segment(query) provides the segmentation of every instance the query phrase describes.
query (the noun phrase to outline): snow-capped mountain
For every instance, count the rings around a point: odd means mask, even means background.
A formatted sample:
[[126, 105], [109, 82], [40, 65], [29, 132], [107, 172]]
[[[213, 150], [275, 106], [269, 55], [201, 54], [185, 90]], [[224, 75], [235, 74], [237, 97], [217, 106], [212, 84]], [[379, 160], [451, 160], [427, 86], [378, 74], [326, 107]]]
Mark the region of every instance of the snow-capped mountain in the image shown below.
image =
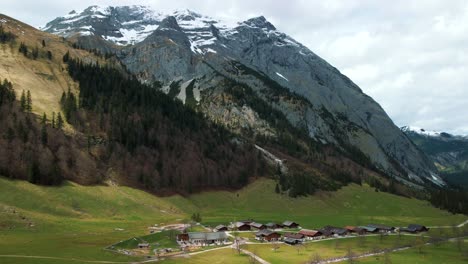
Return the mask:
[[419, 127], [413, 126], [404, 126], [400, 128], [402, 129], [401, 130], [406, 133], [414, 133], [425, 136], [430, 137], [438, 137], [442, 139], [452, 140], [456, 139], [461, 140], [468, 140], [468, 136], [462, 135], [453, 135], [449, 133], [440, 131], [428, 130]]
[[[163, 91], [195, 107], [216, 122], [222, 123], [237, 133], [252, 133], [270, 137], [280, 137], [282, 128], [278, 124], [279, 115], [272, 116], [271, 112], [265, 113], [265, 107], [260, 107], [258, 102], [262, 102], [273, 110], [278, 111], [297, 129], [306, 133], [311, 138], [323, 144], [331, 144], [349, 153], [361, 153], [368, 157], [374, 166], [404, 183], [423, 184], [426, 180], [439, 185], [445, 184], [436, 174], [437, 168], [394, 124], [382, 108], [347, 77], [307, 48], [286, 34], [278, 30], [263, 16], [253, 18], [231, 25], [188, 10], [178, 11], [168, 14], [162, 14], [143, 6], [117, 7], [101, 7], [92, 6], [80, 12], [73, 12], [48, 23], [43, 30], [66, 37], [72, 37], [81, 47], [114, 53], [126, 68], [143, 82], [157, 85]], [[240, 87], [244, 90], [243, 94], [233, 93]]]

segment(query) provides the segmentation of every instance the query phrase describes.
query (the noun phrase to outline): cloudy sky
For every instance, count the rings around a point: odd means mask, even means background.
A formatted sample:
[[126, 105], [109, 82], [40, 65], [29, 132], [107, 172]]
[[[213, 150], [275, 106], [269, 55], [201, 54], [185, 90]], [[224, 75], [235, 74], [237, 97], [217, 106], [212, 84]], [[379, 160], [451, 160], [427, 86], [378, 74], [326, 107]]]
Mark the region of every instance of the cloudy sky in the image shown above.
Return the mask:
[[163, 12], [186, 8], [224, 20], [239, 21], [255, 16], [263, 15], [279, 29], [301, 42], [347, 75], [367, 93], [379, 102], [398, 126], [409, 125], [420, 127], [430, 130], [441, 130], [455, 133], [468, 134], [468, 1], [462, 0], [330, 0], [324, 1], [302, 0], [273, 1], [259, 0], [199, 0], [195, 1], [183, 0], [172, 1], [106, 0], [45, 0], [41, 1], [25, 0], [20, 1], [0, 0], [0, 12], [12, 16], [35, 26], [41, 26], [54, 18], [65, 14], [74, 9], [79, 10], [91, 5], [120, 5], [137, 4], [148, 5]]

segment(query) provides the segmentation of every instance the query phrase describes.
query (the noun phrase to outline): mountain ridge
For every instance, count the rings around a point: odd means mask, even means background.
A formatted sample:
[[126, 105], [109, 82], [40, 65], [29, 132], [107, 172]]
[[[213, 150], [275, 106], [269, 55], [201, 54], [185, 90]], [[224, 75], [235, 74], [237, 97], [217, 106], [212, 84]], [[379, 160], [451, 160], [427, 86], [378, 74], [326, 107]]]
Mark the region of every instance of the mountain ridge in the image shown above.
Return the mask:
[[[123, 45], [108, 35], [97, 36], [81, 35], [75, 43], [86, 48], [114, 53], [129, 71], [145, 83], [159, 83], [162, 90], [179, 98], [190, 98], [178, 84], [194, 80], [193, 90], [200, 94], [195, 101], [194, 107], [210, 117], [223, 123], [233, 123], [221, 117], [226, 113], [247, 107], [257, 113], [253, 106], [242, 101], [217, 103], [217, 110], [210, 108], [214, 101], [227, 96], [226, 77], [253, 89], [253, 95], [266, 102], [273, 108], [283, 113], [296, 128], [303, 130], [316, 141], [336, 146], [351, 154], [350, 148], [356, 148], [370, 158], [373, 164], [381, 170], [402, 182], [409, 181], [423, 186], [426, 180], [437, 185], [445, 185], [433, 164], [395, 125], [378, 103], [368, 96], [346, 76], [301, 44], [278, 30], [262, 16], [246, 20], [231, 27], [205, 16], [189, 11], [170, 14], [163, 19], [159, 13], [157, 19], [140, 20], [133, 29], [145, 30], [144, 23], [158, 25], [157, 29], [151, 32], [142, 40], [131, 45]], [[115, 26], [127, 23], [123, 29], [128, 30], [128, 23], [135, 16], [149, 11], [133, 7], [109, 7], [107, 13], [88, 7], [88, 16], [72, 15], [81, 19], [67, 24], [63, 19], [54, 20], [47, 24], [46, 31], [61, 35], [89, 30], [90, 25], [97, 35], [101, 29], [107, 27], [107, 32], [115, 33]], [[116, 16], [124, 10], [134, 10], [124, 16]], [[97, 45], [93, 44], [92, 37], [104, 40]], [[250, 123], [238, 123], [238, 127], [249, 127]], [[66, 26], [68, 33], [60, 32]], [[257, 123], [267, 120], [259, 118]], [[117, 23], [108, 25], [109, 20]], [[254, 134], [258, 132], [250, 126]]]

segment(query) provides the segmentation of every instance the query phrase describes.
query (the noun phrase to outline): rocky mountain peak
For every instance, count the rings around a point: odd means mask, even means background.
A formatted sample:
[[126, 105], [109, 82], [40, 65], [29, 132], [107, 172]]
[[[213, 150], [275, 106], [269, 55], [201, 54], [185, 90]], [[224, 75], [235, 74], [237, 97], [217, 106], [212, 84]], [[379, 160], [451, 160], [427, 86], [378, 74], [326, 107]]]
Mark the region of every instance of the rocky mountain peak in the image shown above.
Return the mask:
[[256, 27], [269, 30], [269, 31], [273, 30], [277, 30], [276, 29], [273, 24], [272, 24], [263, 16], [259, 16], [257, 17], [251, 18], [243, 23], [252, 27]]
[[182, 30], [174, 16], [168, 16], [165, 18], [160, 22], [158, 30], [172, 29], [177, 31], [181, 31]]

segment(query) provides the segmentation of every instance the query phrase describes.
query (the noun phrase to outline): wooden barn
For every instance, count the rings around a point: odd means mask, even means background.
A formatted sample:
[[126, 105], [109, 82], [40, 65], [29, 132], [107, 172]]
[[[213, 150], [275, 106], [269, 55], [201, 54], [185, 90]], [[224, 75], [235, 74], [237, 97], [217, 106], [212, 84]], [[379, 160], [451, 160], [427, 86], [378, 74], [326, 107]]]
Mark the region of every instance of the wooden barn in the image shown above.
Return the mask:
[[304, 235], [305, 238], [309, 240], [313, 240], [318, 239], [322, 237], [322, 233], [320, 231], [314, 230], [303, 229], [298, 232], [298, 233]]
[[259, 223], [254, 222], [250, 224], [250, 226], [256, 229], [261, 230], [268, 228], [266, 226], [266, 225]]
[[234, 224], [234, 228], [239, 231], [247, 231], [251, 230], [251, 228], [250, 224], [249, 224], [242, 222], [237, 222]]
[[265, 229], [258, 231], [255, 235], [257, 240], [264, 241], [276, 241], [280, 240], [281, 236], [281, 234], [277, 232], [266, 229]]
[[286, 228], [298, 228], [299, 226], [299, 224], [295, 222], [291, 221], [284, 221], [282, 224], [283, 227]]

